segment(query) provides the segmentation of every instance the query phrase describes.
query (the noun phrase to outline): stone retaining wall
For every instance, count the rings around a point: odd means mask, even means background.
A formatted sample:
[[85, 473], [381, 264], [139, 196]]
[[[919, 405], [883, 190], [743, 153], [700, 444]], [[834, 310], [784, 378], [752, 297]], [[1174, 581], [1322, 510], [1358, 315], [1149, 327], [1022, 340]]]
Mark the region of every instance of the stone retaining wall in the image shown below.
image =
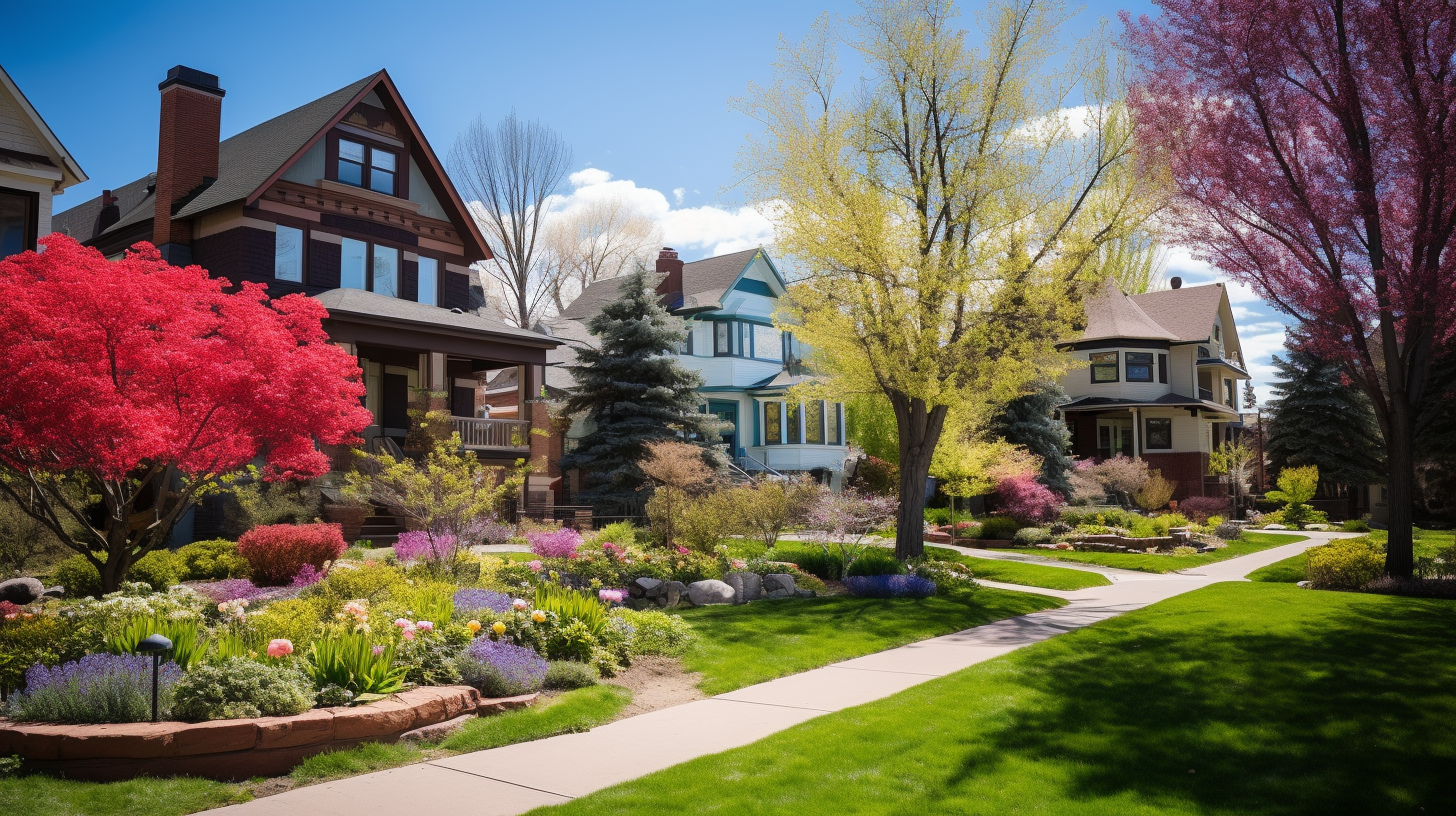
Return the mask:
[[174, 722], [79, 725], [0, 722], [0, 756], [21, 755], [27, 768], [73, 779], [111, 781], [142, 776], [192, 775], [221, 780], [236, 780], [285, 774], [307, 756], [373, 741], [392, 742], [408, 731], [450, 720], [465, 714], [492, 714], [532, 705], [537, 695], [483, 700], [475, 689], [463, 685], [416, 688], [369, 705], [315, 709], [296, 716], [222, 720], [199, 723]]

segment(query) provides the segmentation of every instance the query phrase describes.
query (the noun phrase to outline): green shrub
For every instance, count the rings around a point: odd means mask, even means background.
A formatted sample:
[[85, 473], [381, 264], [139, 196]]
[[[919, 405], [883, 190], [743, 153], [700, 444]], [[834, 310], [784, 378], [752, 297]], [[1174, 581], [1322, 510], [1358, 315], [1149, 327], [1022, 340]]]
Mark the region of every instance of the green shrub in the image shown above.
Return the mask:
[[174, 618], [162, 615], [132, 617], [116, 632], [106, 639], [107, 648], [114, 654], [137, 654], [137, 648], [141, 641], [153, 634], [159, 634], [171, 641], [173, 648], [164, 654], [164, 658], [174, 661], [184, 670], [193, 668], [201, 661], [206, 652], [201, 621], [195, 618]]
[[52, 581], [66, 588], [66, 598], [100, 597], [102, 593], [99, 573], [84, 555], [76, 554], [58, 563], [52, 571]]
[[946, 525], [951, 523], [951, 511], [949, 507], [936, 508], [926, 507], [923, 511], [924, 520], [928, 523], [939, 526]]
[[825, 552], [816, 548], [810, 549], [779, 551], [777, 548], [764, 556], [773, 560], [787, 561], [796, 565], [802, 570], [823, 580], [839, 580], [843, 575], [843, 560], [838, 554]]
[[619, 608], [612, 611], [612, 615], [624, 621], [632, 627], [632, 636], [629, 648], [634, 655], [645, 655], [676, 656], [682, 654], [697, 638], [688, 622], [679, 616], [655, 610], [635, 610]]
[[896, 575], [905, 573], [904, 565], [895, 557], [891, 551], [881, 548], [870, 548], [865, 551], [851, 563], [846, 573], [846, 577], [857, 577], [877, 575]]
[[358, 566], [331, 569], [325, 579], [309, 588], [309, 595], [324, 599], [330, 607], [337, 607], [350, 600], [365, 600], [372, 605], [388, 599], [396, 592], [407, 588], [409, 579], [402, 571], [387, 564], [374, 561], [367, 561]]
[[148, 584], [154, 591], [163, 591], [183, 580], [184, 570], [182, 562], [171, 550], [154, 550], [141, 557], [130, 568], [127, 574], [127, 579]]
[[1343, 522], [1340, 529], [1344, 532], [1370, 532], [1372, 529], [1366, 519], [1350, 519]]
[[246, 578], [250, 576], [251, 569], [246, 559], [239, 554], [237, 542], [219, 539], [194, 542], [182, 547], [174, 553], [181, 562], [182, 580], [196, 581], [201, 580], [219, 580], [233, 578]]
[[992, 516], [983, 521], [978, 537], [987, 540], [1011, 540], [1021, 526], [1016, 520], [1008, 516]]
[[350, 631], [342, 633], [333, 632], [313, 642], [304, 665], [316, 688], [321, 689], [329, 685], [335, 685], [357, 694], [391, 694], [403, 688], [407, 667], [395, 666], [395, 646], [388, 642], [377, 654], [374, 650], [374, 638], [367, 632]]
[[636, 544], [638, 529], [629, 521], [617, 521], [604, 526], [595, 536], [595, 541], [599, 543], [613, 543], [623, 547]]
[[599, 677], [597, 669], [591, 665], [582, 662], [557, 660], [549, 662], [543, 684], [544, 689], [571, 690], [592, 686], [598, 683]]
[[581, 591], [569, 589], [553, 584], [542, 584], [537, 587], [534, 600], [534, 608], [546, 612], [555, 612], [563, 621], [574, 620], [580, 621], [593, 637], [606, 625], [608, 608], [596, 595], [589, 591]]
[[1014, 536], [1014, 542], [1019, 546], [1033, 546], [1038, 544], [1049, 543], [1052, 537], [1049, 529], [1038, 527], [1030, 527], [1017, 530]]
[[405, 669], [405, 682], [417, 685], [452, 685], [461, 682], [458, 664], [459, 656], [471, 639], [470, 631], [461, 627], [448, 627], [428, 633], [419, 633], [414, 639], [402, 641], [397, 650], [396, 665]]
[[247, 618], [248, 627], [256, 636], [256, 640], [265, 641], [280, 638], [290, 640], [298, 650], [306, 649], [317, 636], [325, 609], [316, 598], [297, 598], [274, 601], [256, 613], [249, 614]]
[[266, 663], [235, 656], [219, 664], [199, 666], [186, 673], [174, 688], [173, 715], [182, 720], [193, 721], [293, 715], [309, 710], [313, 706], [314, 690], [309, 679], [296, 668], [287, 664]]
[[1308, 555], [1306, 574], [1311, 586], [1318, 589], [1337, 589], [1358, 590], [1384, 573], [1385, 554], [1383, 546], [1369, 537], [1356, 538], [1339, 540], [1307, 550]]

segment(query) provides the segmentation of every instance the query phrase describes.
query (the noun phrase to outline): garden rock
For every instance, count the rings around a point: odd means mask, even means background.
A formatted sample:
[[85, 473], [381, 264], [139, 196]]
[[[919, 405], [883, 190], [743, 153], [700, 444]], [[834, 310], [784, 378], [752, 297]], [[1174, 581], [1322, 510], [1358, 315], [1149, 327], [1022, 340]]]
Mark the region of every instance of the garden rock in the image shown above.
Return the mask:
[[658, 606], [664, 608], [677, 607], [682, 601], [683, 597], [687, 592], [687, 586], [679, 581], [670, 581], [662, 584], [660, 592], [654, 599]]
[[816, 597], [817, 594], [815, 590], [809, 589], [796, 589], [795, 593], [795, 597], [804, 599]]
[[695, 606], [701, 606], [717, 604], [730, 604], [734, 602], [735, 590], [731, 585], [719, 580], [705, 580], [689, 584], [687, 588], [689, 601]]
[[0, 600], [22, 606], [33, 602], [41, 597], [45, 591], [43, 584], [36, 578], [17, 578], [0, 582]]
[[758, 574], [750, 572], [732, 572], [725, 575], [723, 581], [733, 588], [735, 595], [734, 602], [740, 604], [760, 599], [762, 595], [762, 580]]
[[796, 586], [793, 576], [788, 574], [769, 574], [764, 576], [762, 585], [765, 599], [782, 599], [794, 597], [796, 592]]
[[629, 584], [628, 589], [629, 595], [634, 598], [657, 597], [655, 596], [660, 593], [652, 592], [662, 585], [662, 581], [658, 579], [647, 577], [641, 577], [634, 580]]
[[457, 717], [453, 719], [414, 729], [403, 733], [399, 739], [403, 741], [416, 742], [435, 741], [450, 735], [460, 730], [469, 722], [477, 718], [474, 712]]
[[1286, 530], [1290, 529], [1285, 525], [1279, 524], [1268, 524], [1264, 526], [1264, 529], [1269, 530]]
[[62, 586], [54, 586], [46, 589], [43, 593], [43, 597], [52, 598], [61, 598], [65, 596], [67, 590]]

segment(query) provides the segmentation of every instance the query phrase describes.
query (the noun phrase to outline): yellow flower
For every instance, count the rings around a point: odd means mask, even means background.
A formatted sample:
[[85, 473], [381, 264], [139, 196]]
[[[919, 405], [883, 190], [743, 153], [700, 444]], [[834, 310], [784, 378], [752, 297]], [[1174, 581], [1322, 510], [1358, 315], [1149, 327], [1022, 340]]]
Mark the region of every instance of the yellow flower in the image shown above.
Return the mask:
[[478, 633], [482, 627], [478, 620], [470, 620], [466, 625], [469, 630], [474, 634]]
[[491, 626], [496, 635], [503, 635], [506, 630], [506, 626], [504, 623], [497, 621]]
[[537, 623], [543, 623], [546, 619], [546, 613], [540, 610], [534, 610], [531, 614], [532, 620]]

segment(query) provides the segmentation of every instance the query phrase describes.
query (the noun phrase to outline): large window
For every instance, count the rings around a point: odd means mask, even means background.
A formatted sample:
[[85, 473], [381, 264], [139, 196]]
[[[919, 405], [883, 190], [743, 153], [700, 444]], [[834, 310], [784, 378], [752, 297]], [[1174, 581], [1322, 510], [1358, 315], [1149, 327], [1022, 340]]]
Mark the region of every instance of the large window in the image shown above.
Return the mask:
[[1093, 353], [1088, 356], [1091, 363], [1091, 382], [1096, 383], [1119, 382], [1118, 365], [1118, 352], [1107, 352]]
[[417, 299], [420, 303], [430, 305], [437, 305], [439, 280], [438, 275], [438, 261], [432, 258], [418, 257], [418, 286]]
[[1126, 352], [1125, 357], [1126, 381], [1131, 382], [1153, 382], [1153, 353]]
[[782, 434], [783, 424], [782, 413], [783, 403], [775, 401], [764, 402], [764, 444], [774, 445], [782, 443]]
[[1145, 423], [1145, 433], [1144, 448], [1150, 450], [1166, 450], [1172, 448], [1172, 437], [1171, 418], [1146, 418]]
[[732, 325], [731, 321], [714, 321], [715, 340], [714, 345], [714, 354], [719, 356], [732, 354], [731, 343], [731, 335]]
[[781, 361], [783, 357], [783, 343], [778, 330], [772, 327], [754, 323], [752, 327], [753, 337], [752, 357], [759, 359]]
[[342, 242], [341, 271], [341, 288], [367, 289], [368, 269], [368, 246], [367, 242], [344, 238]]
[[[824, 417], [826, 406], [822, 400], [816, 400], [805, 404], [805, 442], [809, 444], [825, 444], [825, 436]], [[832, 404], [827, 407], [832, 411], [834, 407]]]
[[1225, 396], [1225, 403], [1230, 407], [1235, 406], [1236, 396], [1236, 390], [1234, 386], [1234, 379], [1223, 379]]
[[21, 191], [0, 189], [0, 258], [24, 252], [35, 248], [37, 238], [38, 194]]
[[373, 249], [372, 290], [376, 293], [393, 297], [399, 297], [399, 250], [394, 248], [375, 245]]
[[302, 230], [288, 226], [278, 225], [275, 232], [275, 244], [274, 275], [275, 279], [297, 282], [303, 282], [303, 248], [304, 234]]
[[786, 428], [786, 442], [789, 444], [799, 444], [802, 442], [800, 430], [800, 414], [803, 407], [797, 403], [788, 403], [786, 407], [787, 411]]
[[337, 178], [339, 182], [369, 189], [389, 195], [396, 195], [397, 156], [394, 152], [346, 139], [339, 139], [338, 147]]

